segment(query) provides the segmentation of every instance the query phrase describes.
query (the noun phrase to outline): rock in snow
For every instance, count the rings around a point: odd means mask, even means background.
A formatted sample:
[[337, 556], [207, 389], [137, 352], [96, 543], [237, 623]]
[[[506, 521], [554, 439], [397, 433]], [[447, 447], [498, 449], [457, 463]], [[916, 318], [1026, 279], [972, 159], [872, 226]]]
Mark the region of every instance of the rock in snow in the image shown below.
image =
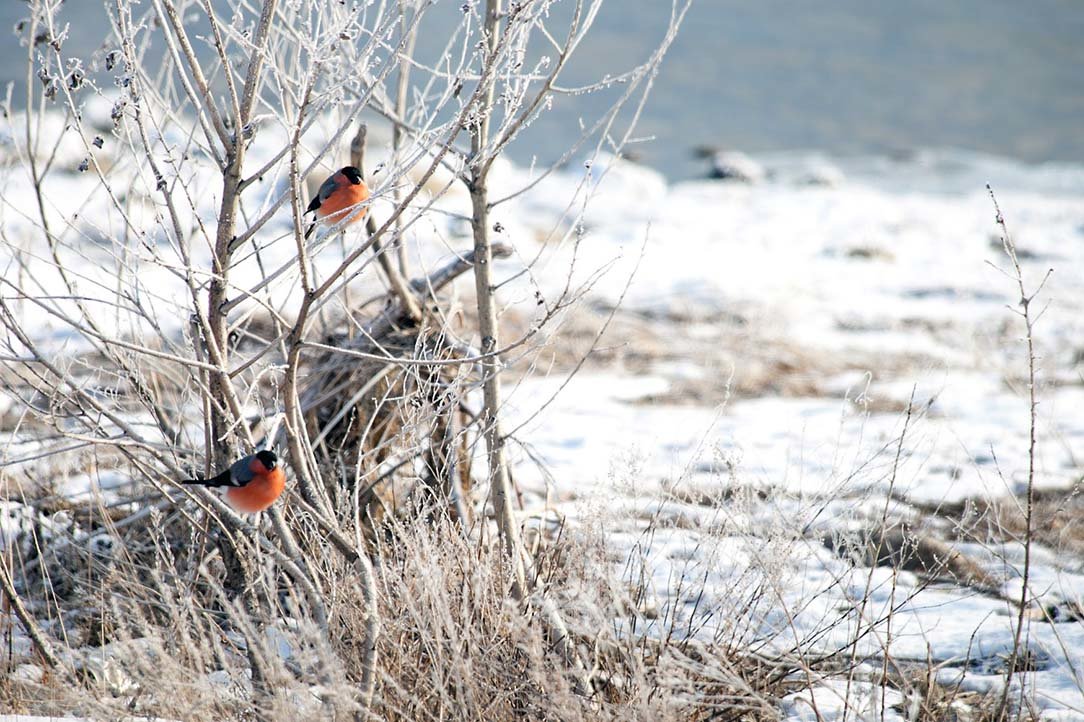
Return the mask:
[[716, 153], [712, 158], [709, 177], [713, 179], [749, 183], [760, 183], [768, 176], [764, 166], [743, 153], [735, 151], [724, 151]]

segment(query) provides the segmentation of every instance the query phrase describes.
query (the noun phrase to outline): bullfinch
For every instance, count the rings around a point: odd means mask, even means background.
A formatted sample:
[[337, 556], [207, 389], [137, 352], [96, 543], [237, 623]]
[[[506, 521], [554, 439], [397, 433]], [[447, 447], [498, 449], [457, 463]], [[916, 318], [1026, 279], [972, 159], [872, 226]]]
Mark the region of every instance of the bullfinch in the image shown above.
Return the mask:
[[225, 500], [236, 510], [243, 513], [255, 513], [269, 508], [285, 489], [285, 473], [278, 463], [277, 455], [270, 450], [261, 450], [254, 454], [243, 457], [217, 476], [207, 479], [194, 479], [182, 481], [185, 485], [200, 485], [212, 488], [226, 487]]
[[358, 168], [351, 166], [346, 166], [326, 179], [306, 209], [306, 213], [314, 213], [315, 217], [305, 234], [306, 239], [311, 235], [319, 221], [332, 225], [341, 223], [345, 226], [359, 221], [365, 216], [367, 209], [357, 207], [370, 198], [370, 193]]

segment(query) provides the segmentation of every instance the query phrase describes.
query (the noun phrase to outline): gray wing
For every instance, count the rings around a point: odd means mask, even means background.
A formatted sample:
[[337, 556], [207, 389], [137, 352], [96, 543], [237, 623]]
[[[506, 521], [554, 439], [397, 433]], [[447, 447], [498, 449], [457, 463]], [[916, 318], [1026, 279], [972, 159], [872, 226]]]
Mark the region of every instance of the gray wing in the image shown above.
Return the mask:
[[255, 478], [255, 474], [250, 470], [249, 465], [255, 455], [248, 455], [233, 463], [230, 468], [230, 486], [240, 487], [246, 485]]
[[320, 187], [316, 195], [311, 201], [305, 212], [311, 212], [315, 211], [334, 193], [338, 186], [335, 180], [335, 174], [332, 174]]
[[321, 186], [318, 192], [318, 196], [322, 202], [327, 200], [338, 188], [338, 184], [335, 179], [337, 173], [329, 177]]

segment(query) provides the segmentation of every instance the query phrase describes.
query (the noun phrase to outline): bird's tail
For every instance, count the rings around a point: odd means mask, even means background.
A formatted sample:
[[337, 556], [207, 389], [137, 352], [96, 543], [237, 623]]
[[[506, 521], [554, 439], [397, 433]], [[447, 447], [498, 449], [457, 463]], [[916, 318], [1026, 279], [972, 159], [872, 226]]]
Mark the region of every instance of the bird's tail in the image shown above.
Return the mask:
[[208, 478], [198, 478], [183, 480], [179, 481], [183, 485], [199, 485], [212, 488], [226, 486], [231, 486], [231, 478], [229, 468], [226, 471], [216, 477]]
[[316, 226], [316, 221], [310, 224], [304, 235], [305, 240], [309, 239], [314, 230]]

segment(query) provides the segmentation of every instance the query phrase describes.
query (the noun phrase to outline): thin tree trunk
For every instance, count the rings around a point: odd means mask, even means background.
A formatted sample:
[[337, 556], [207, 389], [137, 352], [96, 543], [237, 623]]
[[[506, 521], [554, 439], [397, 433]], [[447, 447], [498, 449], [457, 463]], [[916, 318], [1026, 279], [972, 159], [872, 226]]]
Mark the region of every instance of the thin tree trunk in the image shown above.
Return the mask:
[[[520, 531], [513, 514], [512, 491], [499, 415], [502, 401], [500, 377], [503, 362], [496, 356], [487, 356], [480, 363], [484, 376], [481, 424], [486, 444], [492, 503], [508, 561], [513, 571], [513, 594], [517, 600], [527, 601], [529, 590]], [[471, 128], [472, 159], [470, 182], [475, 265], [474, 271], [482, 354], [490, 354], [500, 347], [494, 288], [492, 278], [493, 245], [490, 239], [489, 205], [487, 181], [491, 163], [482, 155], [488, 139], [495, 83], [493, 79], [482, 95], [478, 123]], [[534, 602], [538, 605], [549, 636], [557, 649], [573, 667], [574, 685], [579, 694], [591, 694], [590, 677], [557, 607], [542, 589], [538, 589]], [[500, 0], [487, 0], [485, 21], [486, 63], [494, 63], [499, 39]]]
[[[493, 256], [489, 230], [489, 212], [487, 179], [490, 166], [481, 155], [488, 139], [490, 114], [493, 107], [493, 79], [484, 91], [478, 111], [479, 121], [470, 129], [473, 159], [470, 187], [475, 262], [474, 269], [481, 347], [485, 355], [499, 348], [499, 332], [495, 304], [491, 268]], [[501, 388], [500, 377], [502, 362], [499, 357], [491, 356], [480, 362], [484, 379], [483, 392], [482, 427], [486, 446], [492, 503], [505, 550], [513, 572], [513, 593], [517, 599], [523, 599], [527, 590], [519, 528], [514, 519], [511, 498], [511, 486], [504, 450], [504, 441], [500, 427]], [[495, 53], [498, 41], [500, 9], [500, 0], [487, 0], [485, 21], [486, 63], [496, 62]]]
[[[209, 354], [220, 359], [220, 369], [210, 375], [210, 396], [219, 400], [223, 409], [228, 408], [226, 401], [230, 392], [225, 388], [231, 383], [226, 362], [228, 358], [228, 320], [225, 308], [228, 293], [231, 256], [229, 245], [234, 235], [235, 219], [239, 201], [238, 190], [241, 179], [241, 168], [244, 155], [243, 145], [239, 143], [227, 151], [227, 165], [224, 171], [223, 195], [219, 215], [214, 257], [213, 275], [209, 289], [207, 314], [212, 336], [206, 342], [214, 345], [216, 353]], [[213, 404], [211, 421], [213, 460], [212, 467], [222, 467], [231, 463], [236, 451], [230, 440], [230, 430], [234, 421]]]
[[[228, 365], [228, 320], [225, 308], [229, 285], [229, 276], [239, 203], [246, 143], [245, 135], [259, 91], [269, 29], [277, 6], [277, 0], [264, 0], [249, 59], [241, 103], [234, 121], [233, 135], [226, 147], [226, 156], [223, 172], [223, 192], [219, 210], [213, 262], [213, 274], [208, 297], [208, 315], [211, 337], [208, 341], [217, 352], [219, 371], [210, 375], [210, 394], [226, 409], [230, 409], [228, 402], [232, 395]], [[214, 436], [212, 447], [214, 451], [216, 466], [232, 463], [236, 450], [231, 440], [233, 424], [242, 422], [238, 419], [232, 419], [228, 412], [220, 412], [212, 405], [213, 412], [211, 428]], [[208, 95], [205, 101], [213, 107], [214, 100]]]

